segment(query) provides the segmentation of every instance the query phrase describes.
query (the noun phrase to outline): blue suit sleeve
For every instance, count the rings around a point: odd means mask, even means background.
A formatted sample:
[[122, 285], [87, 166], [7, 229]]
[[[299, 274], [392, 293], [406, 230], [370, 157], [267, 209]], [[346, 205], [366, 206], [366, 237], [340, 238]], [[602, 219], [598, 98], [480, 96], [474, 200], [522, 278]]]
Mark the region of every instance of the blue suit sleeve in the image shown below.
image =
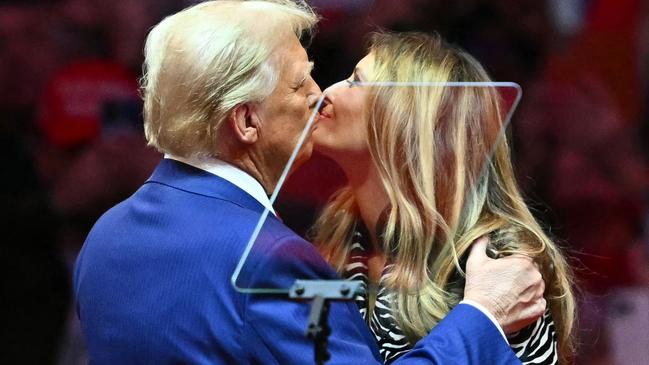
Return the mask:
[[498, 330], [488, 317], [473, 306], [466, 304], [459, 304], [425, 337], [420, 340], [413, 349], [392, 364], [467, 364], [520, 365], [521, 363], [507, 344]]
[[[520, 364], [498, 331], [488, 318], [478, 310], [468, 305], [459, 305], [408, 353], [400, 358], [395, 364]], [[313, 344], [305, 335], [310, 306], [310, 302], [291, 301], [284, 295], [266, 295], [252, 294], [246, 296], [244, 307], [244, 332], [250, 346], [249, 359], [251, 363], [314, 364]], [[333, 270], [322, 258], [311, 244], [293, 235], [279, 240], [269, 246], [257, 247], [246, 265], [250, 265], [243, 284], [253, 288], [289, 288], [296, 279], [316, 280], [339, 279]], [[328, 347], [331, 357], [327, 364], [382, 364], [376, 342], [362, 318], [354, 302], [334, 302], [330, 306], [329, 323], [332, 330]]]

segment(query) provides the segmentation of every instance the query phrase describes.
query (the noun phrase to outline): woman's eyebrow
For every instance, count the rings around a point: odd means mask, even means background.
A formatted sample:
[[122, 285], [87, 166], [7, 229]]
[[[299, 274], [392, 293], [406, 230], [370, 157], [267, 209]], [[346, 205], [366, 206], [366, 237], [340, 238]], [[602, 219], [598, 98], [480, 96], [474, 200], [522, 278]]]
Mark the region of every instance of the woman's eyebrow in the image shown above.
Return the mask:
[[365, 81], [365, 78], [362, 71], [359, 67], [355, 67], [354, 71], [353, 75], [354, 73], [355, 78], [359, 80], [360, 81]]

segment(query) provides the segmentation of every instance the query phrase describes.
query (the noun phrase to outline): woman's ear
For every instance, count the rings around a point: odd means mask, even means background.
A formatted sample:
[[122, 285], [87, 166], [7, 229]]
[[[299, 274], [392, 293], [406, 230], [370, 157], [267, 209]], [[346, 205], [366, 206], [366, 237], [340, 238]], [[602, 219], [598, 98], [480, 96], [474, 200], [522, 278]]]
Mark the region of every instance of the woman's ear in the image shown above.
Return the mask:
[[237, 140], [246, 144], [252, 144], [256, 142], [259, 137], [260, 120], [256, 112], [254, 104], [248, 103], [243, 103], [235, 107], [230, 114], [229, 123]]

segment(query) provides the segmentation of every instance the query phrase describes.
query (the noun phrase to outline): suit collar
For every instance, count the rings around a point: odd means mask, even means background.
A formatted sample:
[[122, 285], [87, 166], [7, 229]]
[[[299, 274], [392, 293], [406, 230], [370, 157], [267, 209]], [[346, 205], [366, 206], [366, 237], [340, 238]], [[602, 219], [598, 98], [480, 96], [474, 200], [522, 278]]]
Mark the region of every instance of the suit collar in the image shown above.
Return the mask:
[[262, 185], [250, 175], [248, 173], [233, 165], [224, 161], [210, 157], [197, 157], [189, 159], [165, 154], [165, 158], [176, 160], [194, 167], [203, 170], [220, 177], [240, 188], [250, 195], [263, 205], [272, 213], [276, 215], [275, 211]]
[[163, 159], [158, 165], [151, 176], [146, 183], [159, 183], [182, 190], [198, 194], [217, 198], [230, 201], [245, 208], [253, 210], [260, 213], [264, 211], [265, 207], [258, 201], [249, 194], [240, 188], [226, 180], [220, 177], [203, 170], [176, 160], [168, 159]]

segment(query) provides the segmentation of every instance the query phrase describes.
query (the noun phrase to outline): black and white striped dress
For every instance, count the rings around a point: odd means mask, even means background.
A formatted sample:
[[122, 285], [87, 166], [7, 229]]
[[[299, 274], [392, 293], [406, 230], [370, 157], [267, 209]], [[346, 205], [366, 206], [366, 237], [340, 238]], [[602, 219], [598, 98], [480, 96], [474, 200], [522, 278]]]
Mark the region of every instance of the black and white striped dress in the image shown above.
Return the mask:
[[[385, 364], [389, 364], [411, 349], [413, 345], [406, 339], [393, 316], [390, 304], [393, 300], [394, 294], [381, 285], [386, 274], [390, 269], [390, 265], [386, 265], [377, 289], [376, 299], [372, 313], [368, 313], [368, 287], [369, 283], [368, 268], [368, 243], [361, 232], [356, 231], [353, 236], [350, 255], [343, 275], [346, 279], [361, 281], [362, 292], [356, 296], [355, 300], [363, 317], [368, 325], [379, 346], [379, 350]], [[523, 364], [547, 365], [558, 364], [557, 340], [554, 323], [551, 317], [550, 312], [546, 310], [545, 314], [535, 323], [514, 334], [508, 336], [508, 341], [513, 351]]]

